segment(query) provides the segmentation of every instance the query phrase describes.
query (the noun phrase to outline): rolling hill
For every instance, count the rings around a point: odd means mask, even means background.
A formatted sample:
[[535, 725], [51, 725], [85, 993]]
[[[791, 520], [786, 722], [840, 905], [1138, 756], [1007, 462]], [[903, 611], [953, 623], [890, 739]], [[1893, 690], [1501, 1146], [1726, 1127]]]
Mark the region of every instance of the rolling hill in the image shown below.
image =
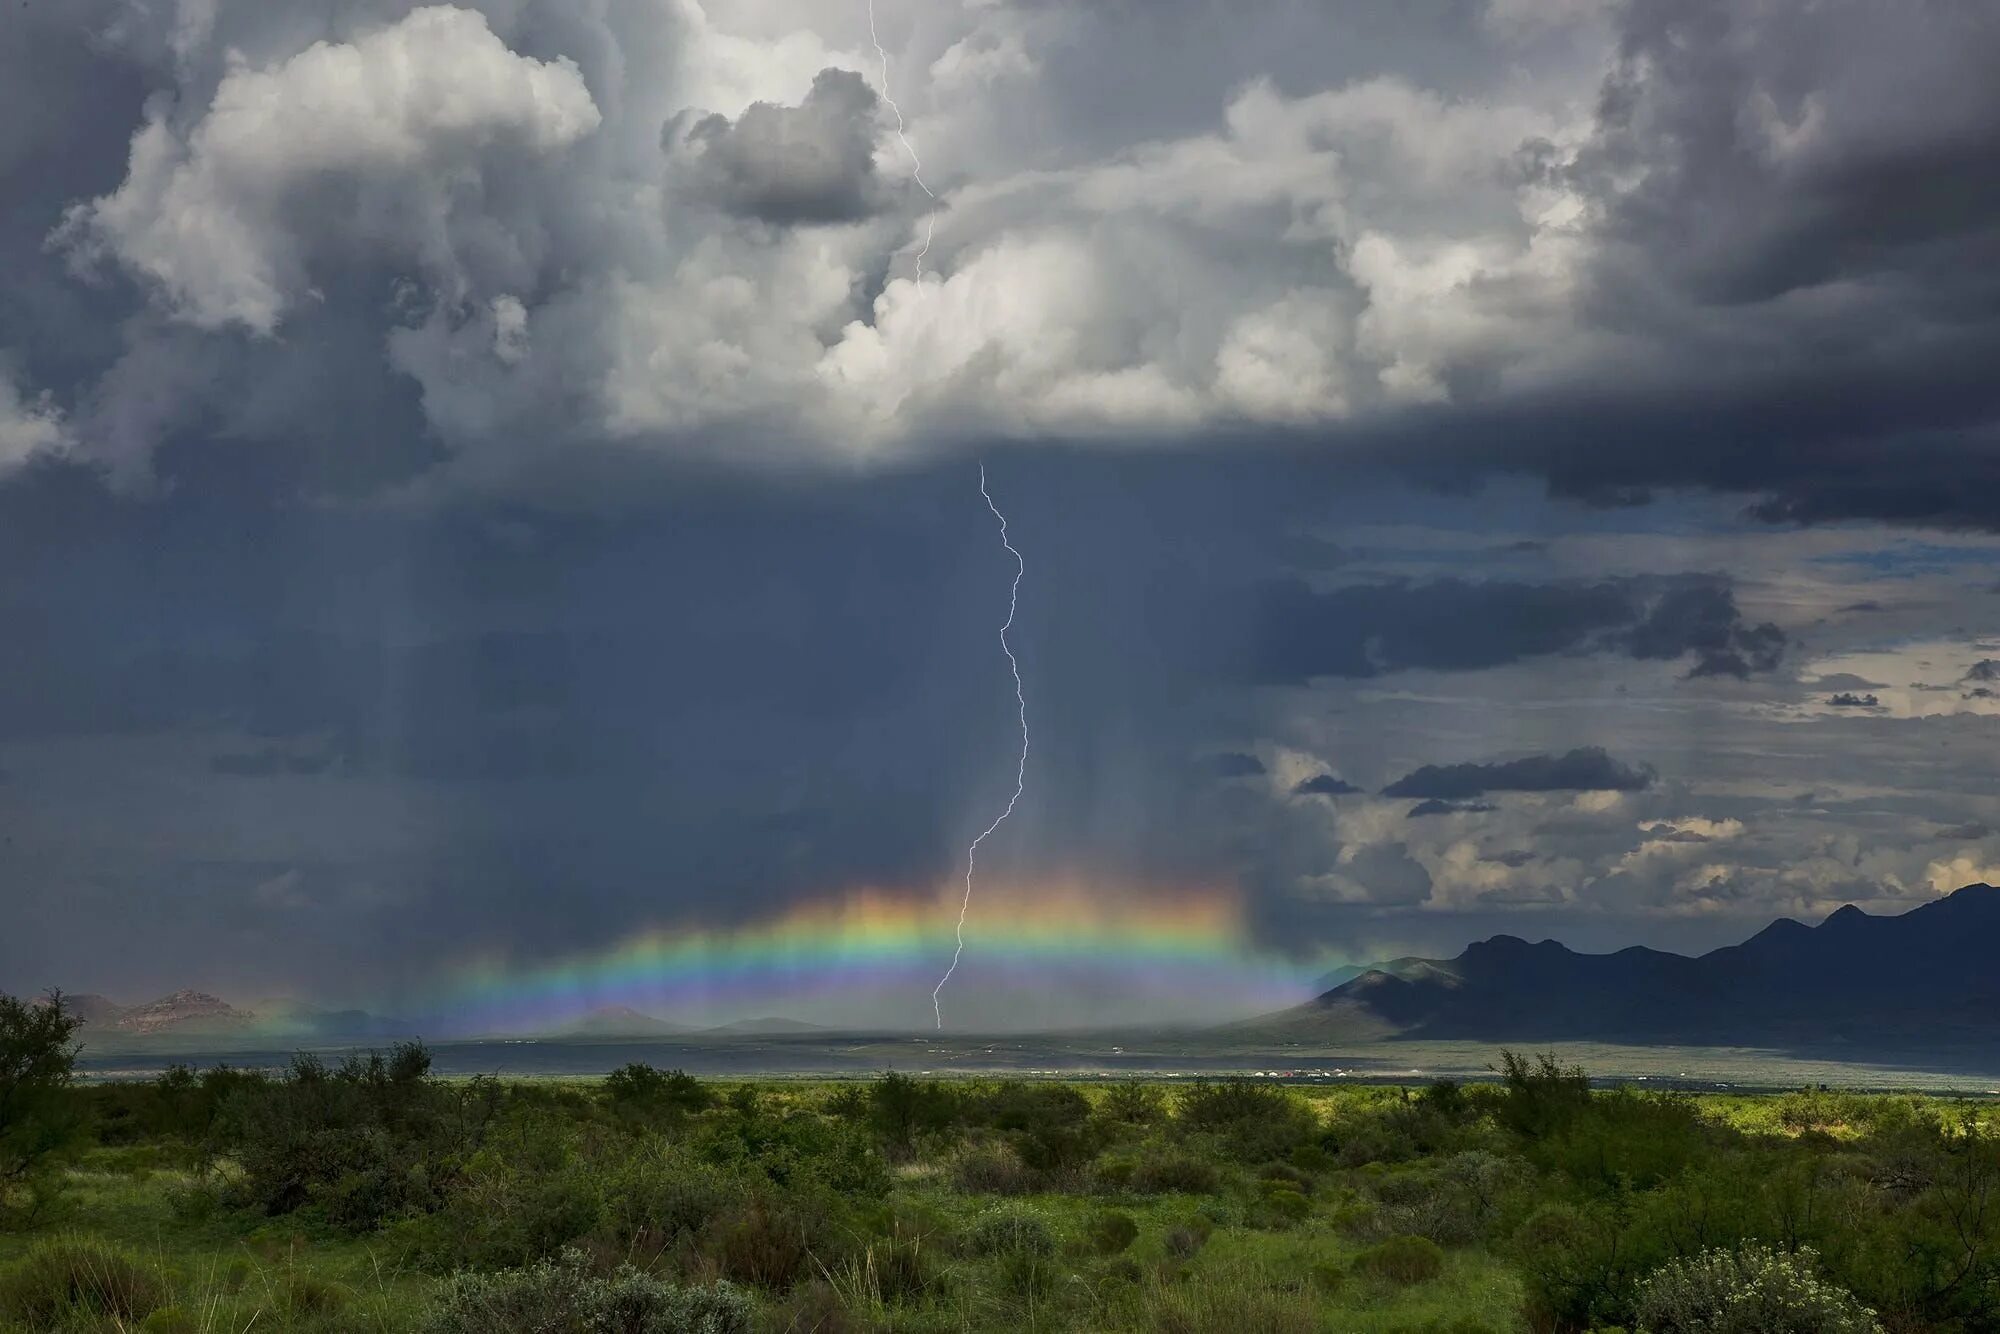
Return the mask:
[[2000, 888], [1978, 883], [1899, 915], [1877, 917], [1849, 904], [1815, 927], [1782, 918], [1742, 943], [1693, 957], [1636, 947], [1609, 954], [1580, 954], [1551, 939], [1533, 943], [1506, 934], [1475, 943], [1453, 960], [1399, 960], [1394, 970], [1370, 969], [1300, 1006], [1254, 1023], [1260, 1032], [1333, 1040], [1393, 1037], [1509, 1041], [1562, 1040], [1719, 1045], [1810, 1042], [1887, 1044], [1991, 1041], [2000, 1030]]

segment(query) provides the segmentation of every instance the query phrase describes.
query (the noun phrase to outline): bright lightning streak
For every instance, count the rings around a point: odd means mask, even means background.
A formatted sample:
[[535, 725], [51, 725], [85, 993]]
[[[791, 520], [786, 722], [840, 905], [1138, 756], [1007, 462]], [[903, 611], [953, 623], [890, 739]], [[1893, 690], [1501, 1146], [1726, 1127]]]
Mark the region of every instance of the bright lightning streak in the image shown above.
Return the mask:
[[998, 508], [988, 490], [984, 465], [980, 467], [980, 492], [999, 523], [1002, 545], [1017, 561], [1017, 571], [1012, 584], [1008, 616], [1000, 631], [1000, 641], [1013, 677], [1021, 731], [1021, 748], [1015, 789], [1004, 810], [968, 847], [964, 894], [956, 930], [956, 945], [951, 964], [933, 991], [934, 1011], [938, 1029], [942, 1029], [941, 993], [954, 974], [964, 950], [964, 928], [972, 896], [977, 850], [1012, 815], [1023, 793], [1030, 741], [1024, 688], [1018, 662], [1007, 638], [1017, 615], [1020, 585], [1025, 575], [1025, 559], [1009, 540], [1007, 517]]
[[[939, 198], [923, 179], [921, 160], [907, 135], [905, 118], [891, 92], [889, 57], [877, 34], [874, 0], [869, 0], [867, 5], [870, 37], [880, 60], [882, 98], [895, 116], [897, 138], [913, 164], [913, 176], [916, 184], [934, 203]], [[935, 228], [935, 215], [927, 211], [924, 243], [915, 260], [915, 279], [921, 285], [923, 274], [923, 263], [932, 246]]]

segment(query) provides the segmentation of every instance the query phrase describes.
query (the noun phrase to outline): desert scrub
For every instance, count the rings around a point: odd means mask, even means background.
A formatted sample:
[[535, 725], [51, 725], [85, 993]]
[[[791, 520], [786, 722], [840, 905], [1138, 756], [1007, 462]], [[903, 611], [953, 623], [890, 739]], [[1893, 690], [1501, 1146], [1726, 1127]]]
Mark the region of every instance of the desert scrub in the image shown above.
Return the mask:
[[749, 1334], [755, 1307], [747, 1294], [725, 1282], [683, 1287], [625, 1266], [606, 1278], [589, 1273], [581, 1253], [571, 1250], [556, 1260], [496, 1273], [463, 1272], [453, 1277], [418, 1327], [421, 1334], [493, 1334], [497, 1330], [529, 1334]]
[[1444, 1253], [1437, 1244], [1424, 1237], [1404, 1235], [1393, 1237], [1361, 1253], [1354, 1262], [1355, 1269], [1400, 1286], [1409, 1286], [1437, 1278], [1444, 1269]]
[[973, 1256], [1009, 1256], [1018, 1255], [1042, 1258], [1053, 1256], [1057, 1248], [1055, 1235], [1044, 1218], [1036, 1212], [1018, 1208], [996, 1208], [987, 1211], [974, 1221], [964, 1240], [963, 1247], [966, 1254]]
[[1127, 1250], [1138, 1237], [1139, 1229], [1137, 1222], [1130, 1214], [1108, 1209], [1096, 1215], [1089, 1225], [1088, 1238], [1091, 1249], [1101, 1256], [1117, 1255]]
[[93, 1241], [77, 1238], [61, 1238], [37, 1244], [23, 1259], [0, 1275], [0, 1320], [17, 1322], [30, 1330], [47, 1330], [81, 1319], [122, 1322], [140, 1321], [167, 1303], [165, 1287], [158, 1275], [123, 1253]]
[[1754, 1244], [1734, 1250], [1712, 1250], [1662, 1266], [1640, 1286], [1637, 1327], [1645, 1334], [1882, 1334], [1874, 1314], [1847, 1291], [1821, 1279], [1815, 1270], [1816, 1255], [1808, 1248], [1789, 1254]]

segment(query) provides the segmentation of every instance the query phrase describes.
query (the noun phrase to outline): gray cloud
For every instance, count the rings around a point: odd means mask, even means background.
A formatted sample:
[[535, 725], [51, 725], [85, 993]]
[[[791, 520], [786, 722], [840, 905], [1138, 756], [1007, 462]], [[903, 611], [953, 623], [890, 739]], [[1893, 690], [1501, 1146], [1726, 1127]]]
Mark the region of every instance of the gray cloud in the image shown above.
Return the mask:
[[1416, 803], [1406, 814], [1406, 818], [1416, 819], [1458, 814], [1476, 814], [1491, 813], [1499, 809], [1489, 804], [1474, 802], [1454, 802], [1433, 798]]
[[1876, 708], [1880, 706], [1880, 698], [1873, 694], [1857, 694], [1849, 692], [1841, 692], [1830, 696], [1827, 700], [1828, 705], [1838, 708]]
[[892, 202], [874, 167], [879, 98], [857, 72], [827, 68], [816, 77], [809, 92], [796, 108], [755, 102], [734, 120], [718, 114], [678, 117], [662, 131], [675, 185], [732, 214], [778, 225], [855, 222], [885, 210]]
[[1325, 676], [1364, 678], [1410, 669], [1477, 670], [1553, 654], [1610, 653], [1645, 660], [1691, 659], [1689, 676], [1742, 676], [1774, 670], [1788, 641], [1776, 625], [1745, 623], [1728, 580], [1713, 576], [1687, 575], [1539, 584], [1451, 579], [1351, 585], [1320, 593], [1299, 582], [1274, 583], [1259, 590], [1252, 652], [1258, 679], [1283, 681]]
[[1364, 790], [1332, 774], [1320, 774], [1297, 783], [1292, 790], [1294, 795], [1335, 797], [1360, 793]]
[[1617, 761], [1601, 748], [1584, 746], [1560, 755], [1539, 755], [1506, 762], [1425, 765], [1384, 788], [1383, 795], [1454, 801], [1494, 792], [1605, 791], [1642, 791], [1656, 780], [1651, 770]]
[[[1009, 440], [1315, 447], [1424, 477], [1539, 476], [1559, 495], [1622, 505], [1686, 485], [1748, 494], [1771, 521], [1854, 516], [1992, 526], [1999, 402], [1987, 371], [2000, 347], [1991, 261], [2000, 106], [1983, 74], [2000, 50], [2000, 19], [1968, 5], [1911, 24], [1853, 6], [1641, 3], [1611, 8], [1549, 40], [1467, 8], [1435, 23], [1333, 5], [1223, 25], [1192, 4], [1111, 16], [1018, 0], [925, 19], [893, 53], [910, 127], [944, 199], [928, 294], [909, 279], [929, 208], [875, 109], [873, 56], [820, 8], [782, 0], [749, 16], [478, 0], [459, 7], [288, 1], [190, 14], [94, 2], [32, 8], [10, 27], [7, 87], [26, 89], [0, 148], [11, 203], [0, 348], [22, 359], [0, 404], [0, 468], [56, 448], [142, 485], [155, 467], [236, 466], [228, 442], [263, 442], [272, 486], [377, 490], [427, 474], [427, 493], [560, 490], [607, 504], [650, 464], [882, 465]], [[1692, 649], [1698, 675], [1754, 675], [1777, 650], [1748, 626], [1744, 641]], [[770, 223], [855, 222], [834, 239]]]

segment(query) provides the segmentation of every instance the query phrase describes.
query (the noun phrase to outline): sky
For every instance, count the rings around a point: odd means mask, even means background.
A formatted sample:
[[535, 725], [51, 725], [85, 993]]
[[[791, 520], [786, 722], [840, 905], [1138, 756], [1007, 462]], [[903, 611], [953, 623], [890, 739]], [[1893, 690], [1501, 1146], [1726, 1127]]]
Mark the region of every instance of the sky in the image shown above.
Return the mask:
[[981, 466], [1026, 566], [1013, 631], [1033, 737], [1019, 809], [986, 844], [949, 1018], [972, 1028], [1230, 1018], [1298, 1000], [1334, 965], [1456, 950], [1488, 934], [1699, 951], [1849, 902], [1894, 913], [2000, 871], [2000, 82], [2000, 9], [1966, 0], [1897, 7], [1836, 0], [1249, 0], [875, 0], [794, 0], [32, 0], [0, 27], [0, 988], [93, 991], [134, 1002], [179, 986], [420, 1014], [463, 1031], [553, 1023], [610, 1003], [697, 1023], [775, 1012], [825, 1023], [921, 1028], [952, 943], [968, 843], [1007, 803], [1020, 741], [1001, 628], [1015, 565], [979, 492]]

